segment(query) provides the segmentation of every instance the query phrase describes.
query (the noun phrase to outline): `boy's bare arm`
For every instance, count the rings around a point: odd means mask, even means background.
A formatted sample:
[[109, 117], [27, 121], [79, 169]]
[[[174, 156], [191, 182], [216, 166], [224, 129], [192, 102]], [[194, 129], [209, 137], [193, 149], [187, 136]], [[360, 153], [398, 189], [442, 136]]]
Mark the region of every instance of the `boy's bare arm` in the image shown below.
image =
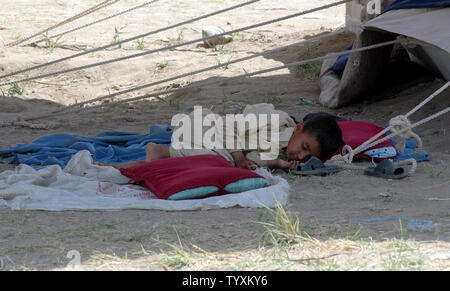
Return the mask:
[[[247, 169], [253, 170], [257, 168], [259, 166], [254, 161], [247, 159], [242, 151], [235, 151], [237, 152], [232, 152], [231, 154], [237, 166], [237, 167]], [[295, 169], [299, 166], [300, 162], [298, 161], [289, 161], [289, 162], [281, 159], [277, 159], [275, 160], [271, 160], [267, 161], [267, 167], [271, 169], [282, 169], [286, 171], [293, 169]]]
[[253, 170], [257, 168], [258, 166], [256, 163], [246, 158], [243, 152], [241, 151], [235, 151], [237, 152], [232, 152], [231, 154], [237, 166], [237, 167], [247, 169]]
[[280, 159], [276, 159], [278, 160], [273, 160], [267, 161], [267, 164], [268, 168], [273, 169], [282, 169], [286, 171], [295, 169], [299, 166], [300, 162], [298, 161], [287, 161]]

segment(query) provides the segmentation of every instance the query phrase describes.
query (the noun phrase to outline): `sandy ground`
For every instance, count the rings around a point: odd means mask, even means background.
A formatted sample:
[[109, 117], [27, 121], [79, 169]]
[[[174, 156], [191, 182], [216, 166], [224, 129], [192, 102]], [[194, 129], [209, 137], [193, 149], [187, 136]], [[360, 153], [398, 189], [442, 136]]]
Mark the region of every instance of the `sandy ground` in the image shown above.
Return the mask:
[[[82, 263], [94, 260], [93, 268], [101, 268], [108, 258], [138, 259], [178, 242], [195, 245], [211, 253], [237, 252], [243, 256], [258, 249], [263, 228], [254, 222], [267, 220], [267, 210], [237, 208], [209, 211], [175, 212], [129, 210], [113, 212], [70, 212], [14, 211], [0, 208], [0, 257], [3, 269], [46, 269], [63, 268], [68, 262], [67, 254], [71, 249], [80, 252]], [[449, 132], [450, 118], [448, 114], [418, 128], [417, 132], [423, 134], [424, 146], [434, 160], [421, 164], [414, 174], [399, 181], [368, 177], [357, 171], [343, 171], [330, 177], [302, 177], [283, 175], [292, 186], [288, 210], [301, 219], [303, 228], [314, 237], [322, 240], [353, 237], [368, 238], [378, 242], [397, 237], [429, 243], [431, 252], [448, 252], [450, 248], [450, 173]], [[381, 90], [369, 99], [333, 111], [318, 105], [295, 105], [303, 98], [314, 101], [320, 93], [316, 80], [319, 65], [288, 69], [230, 82], [224, 81], [217, 84], [127, 104], [108, 106], [85, 113], [71, 113], [37, 121], [44, 124], [57, 123], [56, 127], [48, 130], [23, 127], [1, 127], [0, 148], [5, 149], [16, 143], [27, 143], [43, 135], [53, 133], [73, 133], [87, 136], [110, 130], [146, 133], [152, 124], [169, 122], [173, 114], [192, 111], [194, 105], [207, 106], [219, 113], [237, 112], [245, 104], [268, 102], [300, 119], [309, 112], [325, 111], [356, 120], [366, 120], [385, 127], [390, 118], [406, 112], [443, 85], [443, 81], [428, 75], [409, 79], [394, 88]], [[18, 116], [33, 115], [129, 88], [293, 43], [307, 37], [338, 29], [344, 25], [345, 8], [335, 8], [234, 34], [234, 41], [215, 50], [196, 44], [125, 61], [25, 83], [16, 91], [5, 85], [0, 102], [0, 120], [6, 121]], [[161, 1], [128, 14], [68, 35], [39, 47], [22, 46], [0, 49], [0, 70], [3, 74], [70, 55], [84, 49], [109, 44], [117, 37], [123, 39], [239, 3], [229, 0]], [[201, 37], [202, 26], [215, 25], [228, 30], [283, 16], [331, 2], [327, 0], [304, 1], [269, 0], [147, 37], [140, 43], [134, 41], [112, 49], [93, 53], [43, 69], [25, 73], [22, 77], [73, 67], [136, 53]], [[66, 0], [10, 1], [0, 0], [0, 37], [7, 43], [25, 37], [65, 19], [100, 2], [90, 0], [74, 1]], [[310, 57], [344, 49], [354, 38], [350, 33], [312, 43], [308, 48], [290, 47], [269, 55], [132, 93], [114, 97], [114, 101], [157, 91], [242, 74], [293, 62]], [[390, 217], [430, 220], [436, 228], [424, 232], [408, 230], [395, 221], [366, 223], [358, 220], [364, 218], [386, 218]], [[138, 4], [143, 1], [123, 0], [118, 3], [54, 31], [50, 35], [94, 20]], [[448, 90], [411, 117], [414, 122], [450, 105]], [[0, 164], [0, 170], [12, 169], [14, 165]], [[138, 265], [143, 269], [150, 268], [146, 265]], [[123, 268], [134, 268], [129, 264]]]

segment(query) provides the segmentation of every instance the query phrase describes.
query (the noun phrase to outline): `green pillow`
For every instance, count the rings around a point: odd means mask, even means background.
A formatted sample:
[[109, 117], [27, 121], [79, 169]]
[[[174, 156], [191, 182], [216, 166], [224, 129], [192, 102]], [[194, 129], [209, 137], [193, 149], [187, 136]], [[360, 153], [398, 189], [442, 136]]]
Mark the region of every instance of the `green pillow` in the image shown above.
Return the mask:
[[225, 187], [223, 188], [227, 191], [233, 193], [245, 192], [246, 191], [262, 188], [268, 186], [269, 186], [269, 184], [266, 179], [262, 178], [245, 178], [229, 184]]
[[[231, 193], [238, 193], [270, 186], [266, 179], [262, 178], [245, 178], [229, 184], [223, 189]], [[191, 199], [206, 196], [213, 193], [219, 191], [219, 188], [215, 186], [201, 186], [203, 187], [198, 187], [181, 191], [181, 192], [176, 193], [167, 198], [169, 200], [178, 200]]]
[[189, 199], [206, 196], [206, 195], [214, 193], [220, 190], [219, 189], [219, 188], [215, 186], [201, 186], [203, 187], [198, 187], [181, 191], [172, 195], [167, 198], [169, 200], [178, 200]]

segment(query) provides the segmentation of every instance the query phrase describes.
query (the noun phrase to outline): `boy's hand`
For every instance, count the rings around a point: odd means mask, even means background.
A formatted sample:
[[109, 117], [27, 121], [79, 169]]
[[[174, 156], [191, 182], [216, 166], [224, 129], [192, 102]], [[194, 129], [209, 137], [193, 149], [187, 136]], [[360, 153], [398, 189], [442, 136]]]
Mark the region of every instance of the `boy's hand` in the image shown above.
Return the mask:
[[235, 152], [231, 153], [232, 156], [235, 162], [237, 167], [245, 169], [254, 170], [259, 166], [254, 162], [250, 160], [248, 160], [242, 152], [238, 151], [239, 152]]
[[245, 159], [237, 161], [236, 160], [237, 167], [245, 169], [254, 170], [259, 166], [254, 162], [245, 158]]
[[277, 162], [278, 168], [282, 169], [286, 171], [293, 170], [297, 168], [300, 164], [300, 161], [293, 160], [291, 161], [286, 161], [279, 159]]
[[274, 160], [268, 161], [268, 167], [271, 169], [281, 169], [287, 172], [287, 171], [295, 169], [300, 165], [300, 161], [293, 160], [288, 162], [288, 161], [277, 159], [278, 160]]

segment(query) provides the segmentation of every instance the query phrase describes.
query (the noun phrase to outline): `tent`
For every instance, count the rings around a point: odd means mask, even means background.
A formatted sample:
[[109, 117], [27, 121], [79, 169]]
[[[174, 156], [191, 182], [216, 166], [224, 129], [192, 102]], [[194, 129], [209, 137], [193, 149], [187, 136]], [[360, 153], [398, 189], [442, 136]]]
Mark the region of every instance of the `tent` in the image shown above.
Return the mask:
[[[370, 5], [375, 1], [381, 1], [382, 14], [378, 15], [367, 14], [370, 9], [361, 9], [361, 25], [354, 42], [348, 49], [358, 48], [396, 39], [399, 35], [408, 39], [407, 43], [402, 45], [407, 52], [410, 60], [432, 71], [438, 76], [446, 80], [450, 80], [450, 20], [450, 0], [372, 0], [366, 4]], [[338, 108], [368, 95], [379, 87], [380, 78], [385, 71], [390, 60], [394, 45], [355, 53], [337, 58], [331, 58], [323, 62], [319, 83], [321, 90], [319, 98], [320, 103], [332, 108]]]

